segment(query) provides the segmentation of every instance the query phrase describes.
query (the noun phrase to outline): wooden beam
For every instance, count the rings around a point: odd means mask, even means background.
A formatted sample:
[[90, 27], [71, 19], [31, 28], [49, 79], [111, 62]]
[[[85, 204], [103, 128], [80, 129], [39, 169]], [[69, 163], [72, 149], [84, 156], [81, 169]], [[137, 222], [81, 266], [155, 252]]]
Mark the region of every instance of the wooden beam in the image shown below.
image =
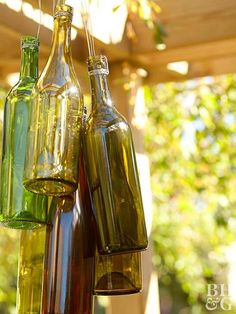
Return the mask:
[[221, 11], [230, 11], [235, 8], [235, 0], [206, 0], [208, 1], [202, 0], [193, 1], [185, 0], [180, 0], [176, 1], [170, 0], [158, 0], [158, 5], [161, 7], [162, 11], [160, 15], [160, 19], [164, 22], [168, 22], [172, 20], [183, 19], [187, 16], [194, 16], [199, 15], [205, 18], [207, 14], [208, 15], [214, 15]]
[[[7, 31], [9, 34], [13, 34], [14, 39], [18, 41], [19, 45], [21, 36], [30, 35], [35, 36], [37, 32], [37, 23], [31, 20], [26, 17], [21, 13], [16, 12], [10, 9], [4, 4], [0, 4], [0, 12], [1, 10], [0, 19], [0, 24], [2, 29]], [[42, 26], [41, 31], [41, 52], [47, 53], [49, 49], [51, 42], [51, 38], [52, 32], [46, 28]], [[13, 57], [16, 52], [16, 48], [9, 51], [9, 55], [13, 55]], [[1, 47], [2, 49], [5, 47]]]
[[[130, 50], [130, 47], [129, 42], [126, 36], [124, 36], [122, 41], [119, 43], [115, 45], [112, 44], [108, 45], [99, 40], [95, 38], [95, 45], [97, 54], [104, 54], [108, 56], [110, 61], [117, 60], [122, 60], [128, 58]], [[78, 37], [75, 41], [82, 50], [80, 43], [82, 41], [84, 44], [83, 48], [85, 48], [87, 53], [87, 44], [85, 44], [86, 35], [83, 29], [76, 28], [78, 33]], [[52, 14], [52, 1], [50, 0], [46, 0], [44, 1], [43, 2], [43, 11], [49, 14]], [[38, 7], [38, 0], [26, 0], [29, 2], [36, 8]], [[82, 60], [78, 60], [81, 61], [85, 61], [84, 59]]]
[[168, 70], [165, 65], [155, 66], [146, 70], [150, 71], [149, 72], [149, 76], [143, 81], [147, 85], [154, 85], [160, 83], [174, 81], [182, 81], [196, 78], [206, 76], [213, 76], [230, 73], [236, 73], [236, 55], [229, 55], [213, 59], [209, 59], [198, 61], [194, 61], [190, 63], [189, 73], [186, 75], [182, 75], [172, 71]]
[[[25, 17], [22, 13], [18, 13], [10, 9], [6, 6], [0, 3], [0, 12], [1, 10], [0, 19], [0, 30], [12, 35], [12, 41], [7, 40], [7, 36], [2, 36], [3, 40], [6, 39], [8, 46], [1, 45], [0, 51], [3, 57], [0, 63], [2, 72], [3, 73], [10, 74], [8, 73], [19, 71], [20, 41], [20, 37], [24, 35], [35, 35], [35, 31], [37, 30], [37, 23]], [[47, 59], [49, 55], [51, 43], [52, 36], [52, 32], [48, 29], [42, 26], [40, 34], [40, 68], [44, 67]], [[77, 58], [74, 58], [73, 61], [76, 72], [78, 75], [82, 87], [85, 92], [88, 92], [89, 88], [88, 86], [87, 71], [85, 63], [80, 63]], [[76, 56], [76, 49], [74, 54]], [[77, 46], [73, 47], [77, 48]]]
[[236, 37], [232, 38], [224, 39], [220, 41], [210, 42], [195, 45], [191, 45], [183, 47], [179, 47], [165, 50], [166, 51], [157, 51], [149, 53], [139, 54], [135, 55], [135, 59], [144, 65], [150, 65], [150, 64], [158, 66], [163, 65], [167, 65], [168, 63], [180, 61], [189, 61], [189, 62], [198, 60], [198, 61], [226, 56], [227, 55], [236, 54]]
[[[125, 60], [136, 67], [143, 67], [149, 71], [149, 76], [146, 81], [152, 84], [165, 81], [176, 80], [180, 80], [196, 76], [209, 75], [213, 75], [216, 71], [213, 65], [213, 59], [219, 67], [218, 72], [221, 73], [228, 72], [228, 64], [227, 60], [232, 60], [231, 56], [236, 55], [236, 5], [235, 0], [209, 0], [203, 5], [204, 0], [200, 0], [194, 3], [187, 0], [179, 0], [178, 4], [171, 0], [161, 0], [160, 4], [163, 5], [163, 12], [161, 16], [171, 31], [168, 38], [171, 43], [165, 51], [159, 52], [155, 49], [152, 34], [138, 17], [134, 17], [134, 24], [140, 38], [139, 44], [134, 45], [131, 55], [129, 51], [129, 43], [122, 43], [119, 45], [106, 45], [96, 40], [97, 53], [103, 53], [108, 56], [111, 66], [116, 65], [120, 66]], [[18, 13], [8, 8], [6, 5], [0, 4], [1, 15], [0, 16], [0, 28], [1, 42], [0, 53], [2, 57], [0, 63], [1, 73], [7, 74], [19, 70], [19, 57], [20, 56], [19, 41], [21, 35], [31, 34], [35, 34], [37, 29], [37, 23], [25, 17], [22, 13]], [[86, 92], [89, 91], [86, 64], [87, 50], [85, 37], [83, 30], [78, 30], [78, 35], [76, 39], [72, 44], [72, 50], [75, 68], [83, 88]], [[42, 27], [40, 37], [41, 41], [40, 54], [41, 68], [45, 65], [50, 49], [52, 33], [48, 28]], [[166, 65], [171, 62], [182, 61], [185, 60], [190, 62], [190, 73], [185, 77], [176, 73], [167, 70]], [[52, 3], [48, 0], [43, 1], [43, 9], [50, 14]], [[28, 0], [36, 7], [37, 7], [37, 0]], [[222, 62], [218, 60], [225, 60], [226, 65]], [[137, 46], [142, 45], [141, 50]]]
[[[178, 0], [180, 1], [164, 0], [159, 4], [163, 6], [163, 12], [160, 16], [159, 19], [164, 26], [168, 36], [165, 39], [165, 43], [169, 49], [193, 45], [236, 37], [236, 5], [235, 1], [229, 0], [224, 1], [220, 0], [210, 0], [206, 1], [202, 0], [196, 1]], [[155, 51], [155, 41], [152, 33], [137, 17], [133, 21], [135, 30], [139, 39], [137, 43], [133, 44], [132, 51], [135, 53], [142, 53]], [[164, 5], [166, 1], [168, 5]], [[197, 6], [198, 9], [194, 10]]]

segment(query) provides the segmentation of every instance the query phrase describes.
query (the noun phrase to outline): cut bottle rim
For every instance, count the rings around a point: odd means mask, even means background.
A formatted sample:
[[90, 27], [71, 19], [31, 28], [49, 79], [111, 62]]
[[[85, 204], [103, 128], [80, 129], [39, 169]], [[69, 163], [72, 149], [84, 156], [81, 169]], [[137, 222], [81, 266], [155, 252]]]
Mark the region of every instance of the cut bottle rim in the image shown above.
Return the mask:
[[59, 17], [69, 17], [72, 21], [73, 13], [73, 8], [70, 6], [66, 4], [61, 4], [63, 5], [57, 5], [55, 10], [54, 19], [58, 18]]
[[23, 36], [21, 39], [21, 45], [22, 49], [27, 48], [38, 48], [40, 44], [39, 39], [37, 37], [31, 36]]
[[106, 56], [102, 55], [96, 55], [94, 56], [89, 56], [88, 60], [87, 58], [88, 69], [88, 73], [90, 76], [93, 75], [99, 74], [108, 75], [109, 73], [109, 69], [108, 60]]

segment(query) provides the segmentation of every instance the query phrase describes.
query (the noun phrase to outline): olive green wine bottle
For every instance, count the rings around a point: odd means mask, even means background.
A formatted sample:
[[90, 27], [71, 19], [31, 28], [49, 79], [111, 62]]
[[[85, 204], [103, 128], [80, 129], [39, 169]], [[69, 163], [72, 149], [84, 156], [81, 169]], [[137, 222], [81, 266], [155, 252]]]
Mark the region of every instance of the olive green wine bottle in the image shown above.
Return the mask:
[[21, 234], [20, 243], [20, 248], [18, 274], [17, 297], [17, 314], [41, 314], [42, 300], [43, 278], [44, 263], [46, 232], [46, 227], [34, 230], [22, 230]]
[[[118, 295], [133, 294], [141, 291], [142, 283], [141, 252], [123, 254], [107, 255], [100, 255], [96, 250], [95, 259], [95, 270], [93, 292], [96, 295]], [[81, 158], [80, 169], [79, 174], [80, 172], [79, 196], [81, 212], [84, 217], [88, 216], [94, 231], [93, 231], [96, 235], [96, 225], [92, 208], [92, 204], [87, 181], [83, 158]]]
[[6, 99], [4, 110], [3, 138], [2, 153], [1, 189], [0, 206], [0, 223], [7, 227], [19, 229], [31, 229], [36, 228], [47, 222], [47, 211], [48, 201], [47, 197], [39, 196], [29, 192], [24, 188], [23, 183], [24, 168], [26, 152], [26, 141], [29, 122], [29, 118], [31, 103], [31, 94], [38, 77], [38, 51], [39, 43], [37, 38], [29, 36], [23, 38], [21, 43], [22, 55], [20, 77], [19, 81], [12, 89], [9, 93]]
[[62, 4], [56, 6], [54, 18], [54, 26], [52, 47], [48, 62], [39, 79], [32, 93], [32, 108], [30, 116], [30, 126], [28, 134], [27, 151], [25, 167], [24, 184], [26, 188], [32, 192], [39, 194], [60, 196], [72, 194], [77, 188], [78, 184], [78, 168], [80, 148], [80, 137], [82, 120], [83, 104], [83, 98], [78, 80], [76, 76], [72, 62], [71, 49], [71, 25], [73, 10], [69, 5]]
[[89, 57], [88, 64], [92, 97], [92, 111], [86, 122], [84, 139], [85, 161], [86, 169], [98, 230], [98, 250], [102, 254], [133, 252], [142, 250], [146, 248], [148, 243], [145, 222], [141, 193], [131, 130], [128, 124], [124, 118], [115, 108], [109, 91], [107, 78], [109, 71], [106, 57], [102, 56]]

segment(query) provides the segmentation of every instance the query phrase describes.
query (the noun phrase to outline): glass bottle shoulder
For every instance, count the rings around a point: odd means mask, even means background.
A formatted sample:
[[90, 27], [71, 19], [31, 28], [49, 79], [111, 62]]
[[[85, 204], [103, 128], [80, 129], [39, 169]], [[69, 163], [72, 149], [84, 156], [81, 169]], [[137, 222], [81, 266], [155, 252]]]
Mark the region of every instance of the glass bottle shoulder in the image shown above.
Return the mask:
[[108, 107], [109, 106], [105, 106], [103, 107], [99, 107], [99, 109], [95, 110], [92, 111], [86, 123], [86, 128], [87, 132], [99, 132], [99, 130], [103, 130], [103, 132], [105, 128], [108, 132], [112, 130], [114, 131], [120, 129], [121, 129], [128, 132], [130, 128], [125, 118], [118, 112], [114, 106]]
[[9, 91], [9, 92], [6, 99], [6, 102], [10, 102], [14, 100], [24, 100], [24, 99], [28, 100], [32, 93], [32, 89], [34, 88], [36, 81], [35, 79], [29, 78], [25, 78], [21, 80]]
[[56, 95], [60, 95], [63, 94], [64, 96], [71, 97], [81, 97], [82, 93], [80, 85], [73, 71], [70, 71], [63, 75], [59, 75], [56, 71], [51, 73], [43, 72], [34, 88], [33, 93], [40, 94]]
[[57, 62], [59, 61], [54, 59], [50, 60], [50, 58], [42, 73], [40, 76], [36, 86], [40, 91], [42, 90], [46, 90], [50, 91], [50, 89], [59, 90], [68, 89], [72, 89], [72, 91], [78, 90], [76, 91], [81, 94], [81, 88], [76, 75], [75, 72], [73, 65], [70, 61], [63, 60], [63, 62]]

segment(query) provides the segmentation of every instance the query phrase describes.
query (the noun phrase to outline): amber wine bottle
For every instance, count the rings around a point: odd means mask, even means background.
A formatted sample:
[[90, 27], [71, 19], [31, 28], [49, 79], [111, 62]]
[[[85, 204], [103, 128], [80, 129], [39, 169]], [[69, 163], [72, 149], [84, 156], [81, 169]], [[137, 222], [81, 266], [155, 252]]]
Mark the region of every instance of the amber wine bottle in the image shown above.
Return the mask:
[[69, 5], [57, 5], [55, 11], [52, 49], [47, 64], [32, 93], [32, 108], [30, 116], [30, 126], [28, 134], [28, 139], [25, 172], [24, 184], [27, 189], [35, 193], [46, 195], [54, 195], [59, 196], [71, 194], [77, 189], [78, 181], [78, 167], [80, 148], [80, 136], [82, 119], [83, 103], [83, 97], [81, 91], [74, 69], [72, 62], [71, 49], [71, 33], [72, 9]]
[[92, 293], [93, 287], [95, 242], [89, 216], [81, 211], [78, 192], [77, 191], [76, 196], [65, 196], [57, 199], [57, 210], [51, 227], [48, 225], [47, 238], [47, 252], [45, 260], [43, 301], [42, 314], [92, 314], [93, 310], [93, 300]]
[[43, 276], [45, 249], [46, 227], [38, 229], [34, 230], [23, 230], [21, 234], [20, 243], [19, 266], [18, 274], [17, 297], [17, 314], [41, 314], [42, 300]]
[[26, 150], [26, 141], [29, 122], [29, 118], [31, 103], [30, 104], [32, 90], [38, 78], [38, 51], [39, 43], [37, 38], [29, 36], [23, 37], [21, 45], [22, 49], [22, 55], [20, 77], [19, 81], [12, 89], [8, 95], [5, 103], [4, 112], [3, 140], [2, 159], [1, 186], [0, 209], [0, 222], [6, 226], [11, 228], [22, 229], [32, 229], [38, 227], [42, 224], [47, 222], [47, 197], [38, 196], [27, 191], [23, 185], [23, 179]]
[[92, 97], [92, 111], [86, 123], [84, 142], [86, 171], [88, 175], [89, 186], [92, 197], [99, 237], [98, 238], [98, 249], [101, 254], [119, 253], [132, 252], [142, 250], [147, 247], [147, 237], [143, 207], [135, 154], [130, 127], [124, 118], [114, 107], [108, 87], [107, 77], [109, 73], [107, 59], [103, 56], [89, 57], [88, 64]]

